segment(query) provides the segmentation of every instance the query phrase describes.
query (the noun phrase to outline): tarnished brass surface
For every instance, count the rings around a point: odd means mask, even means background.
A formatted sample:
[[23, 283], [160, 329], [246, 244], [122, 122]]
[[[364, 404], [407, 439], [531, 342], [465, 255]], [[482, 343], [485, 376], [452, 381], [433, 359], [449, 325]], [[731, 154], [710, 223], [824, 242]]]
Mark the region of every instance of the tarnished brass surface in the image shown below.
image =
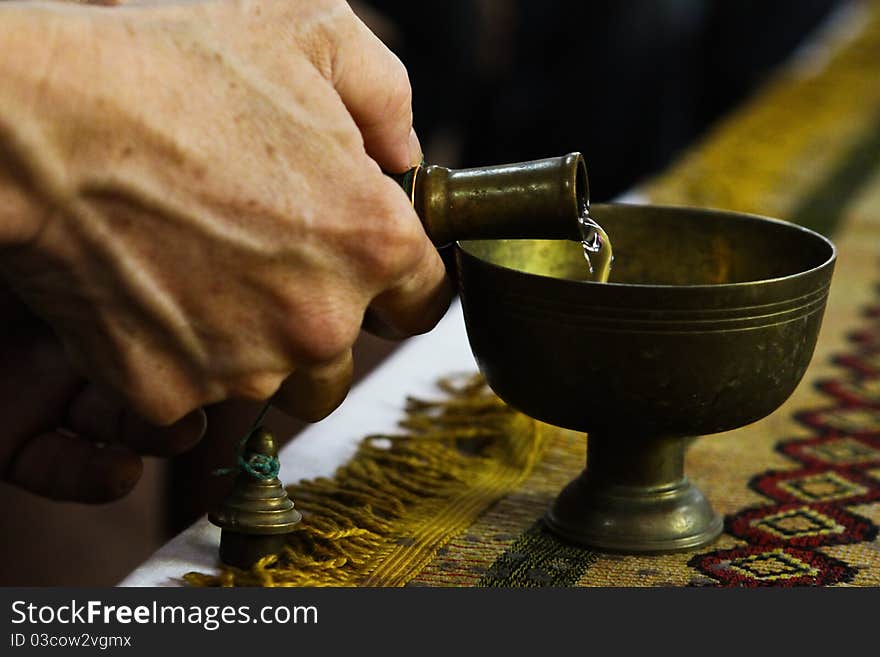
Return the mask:
[[546, 517], [551, 528], [564, 537], [596, 548], [627, 552], [659, 552], [696, 547], [716, 538], [722, 523], [704, 497], [684, 476], [684, 451], [691, 437], [733, 429], [758, 420], [773, 411], [789, 396], [805, 372], [816, 343], [835, 260], [834, 246], [825, 238], [801, 227], [770, 219], [722, 211], [623, 205], [594, 205], [591, 213], [611, 237], [617, 255], [609, 284], [584, 281], [586, 270], [580, 244], [563, 240], [461, 241], [455, 251], [469, 344], [492, 390], [510, 405], [544, 422], [589, 433], [587, 469], [563, 491]]
[[443, 246], [459, 239], [525, 238], [533, 237], [578, 239], [578, 219], [589, 199], [588, 179], [583, 158], [579, 153], [571, 153], [565, 156], [518, 163], [457, 170], [434, 165], [422, 166], [396, 178], [408, 193], [429, 237], [436, 246]]
[[[286, 491], [277, 477], [262, 479], [241, 470], [230, 494], [220, 508], [209, 514], [209, 520], [222, 528], [220, 550], [221, 560], [226, 564], [247, 569], [265, 555], [279, 552], [285, 543], [285, 536], [290, 533], [301, 519], [301, 515], [295, 508]], [[272, 459], [277, 457], [277, 449], [274, 438], [269, 431], [259, 427], [250, 437], [244, 451], [245, 460], [257, 455]]]
[[221, 534], [221, 540], [219, 550], [219, 555], [222, 562], [228, 565], [244, 569], [248, 569], [264, 557], [274, 554], [279, 554], [283, 549], [286, 543], [287, 534], [247, 534], [224, 530]]

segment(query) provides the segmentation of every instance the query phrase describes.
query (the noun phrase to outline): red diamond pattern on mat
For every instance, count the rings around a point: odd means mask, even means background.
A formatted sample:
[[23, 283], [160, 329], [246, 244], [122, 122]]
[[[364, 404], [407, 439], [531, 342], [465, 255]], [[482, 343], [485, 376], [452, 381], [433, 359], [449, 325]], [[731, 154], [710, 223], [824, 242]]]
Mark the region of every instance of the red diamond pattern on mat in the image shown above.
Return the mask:
[[841, 504], [858, 504], [871, 502], [880, 499], [880, 482], [858, 470], [842, 468], [830, 469], [826, 466], [813, 466], [813, 467], [796, 470], [766, 472], [753, 478], [749, 485], [755, 491], [781, 503], [793, 503], [834, 502]]
[[726, 531], [732, 535], [745, 540], [754, 545], [784, 545], [796, 547], [814, 547], [854, 543], [874, 539], [879, 529], [869, 520], [855, 514], [836, 504], [824, 503], [820, 504], [795, 504], [773, 505], [746, 509], [726, 519]]
[[880, 375], [880, 349], [870, 349], [862, 353], [839, 356], [833, 359], [836, 364], [853, 370], [864, 375], [875, 376]]
[[861, 330], [852, 332], [848, 334], [847, 338], [851, 341], [864, 348], [880, 348], [880, 331], [868, 329], [870, 330]]
[[880, 436], [880, 409], [864, 407], [836, 407], [804, 412], [796, 414], [795, 418], [802, 423], [814, 429], [828, 433], [844, 434], [852, 436]]
[[754, 545], [730, 550], [723, 550], [695, 556], [688, 564], [727, 587], [800, 586], [821, 586], [851, 581], [857, 571], [845, 563], [813, 550], [802, 550], [786, 547], [766, 548]]
[[854, 406], [867, 406], [880, 408], [880, 378], [868, 378], [864, 379], [844, 380], [825, 380], [817, 382], [816, 387], [821, 391], [833, 397], [844, 404]]
[[803, 464], [804, 468], [788, 471], [768, 471], [752, 478], [748, 485], [756, 492], [779, 503], [746, 509], [725, 518], [725, 528], [728, 534], [746, 541], [746, 546], [694, 556], [687, 564], [724, 586], [735, 587], [825, 585], [852, 581], [859, 569], [819, 552], [820, 547], [874, 541], [879, 529], [871, 520], [850, 512], [845, 505], [872, 503], [880, 499], [880, 320], [880, 304], [863, 309], [863, 314], [871, 320], [868, 326], [847, 336], [854, 345], [851, 353], [834, 357], [833, 362], [850, 370], [844, 378], [818, 381], [815, 387], [838, 402], [835, 407], [814, 409], [795, 414], [795, 419], [820, 435], [812, 438], [782, 440], [775, 445], [778, 452]]
[[833, 435], [809, 439], [784, 441], [778, 444], [777, 449], [783, 454], [810, 466], [856, 466], [867, 467], [880, 466], [880, 442], [875, 439], [866, 437], [854, 438], [855, 437]]

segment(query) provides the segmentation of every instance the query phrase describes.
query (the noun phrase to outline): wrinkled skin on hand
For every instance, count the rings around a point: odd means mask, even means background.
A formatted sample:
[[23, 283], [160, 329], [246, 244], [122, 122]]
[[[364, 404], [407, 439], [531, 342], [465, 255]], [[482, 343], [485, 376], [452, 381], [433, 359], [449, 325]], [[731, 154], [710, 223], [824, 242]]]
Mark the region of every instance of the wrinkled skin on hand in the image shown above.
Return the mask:
[[351, 348], [366, 315], [400, 337], [430, 330], [446, 310], [452, 293], [441, 259], [428, 240], [404, 193], [380, 171], [404, 171], [422, 158], [412, 127], [409, 83], [404, 68], [340, 0], [251, 0], [234, 2], [146, 3], [108, 8], [10, 3], [15, 18], [49, 36], [37, 53], [14, 40], [27, 38], [27, 29], [12, 33], [7, 51], [30, 60], [5, 62], [0, 90], [0, 224], [6, 229], [0, 248], [0, 273], [19, 299], [50, 326], [76, 370], [45, 373], [57, 386], [53, 409], [87, 376], [94, 396], [113, 406], [114, 417], [133, 415], [145, 427], [186, 427], [173, 449], [199, 435], [200, 406], [230, 398], [273, 399], [277, 406], [308, 421], [322, 418], [343, 400], [351, 378]]

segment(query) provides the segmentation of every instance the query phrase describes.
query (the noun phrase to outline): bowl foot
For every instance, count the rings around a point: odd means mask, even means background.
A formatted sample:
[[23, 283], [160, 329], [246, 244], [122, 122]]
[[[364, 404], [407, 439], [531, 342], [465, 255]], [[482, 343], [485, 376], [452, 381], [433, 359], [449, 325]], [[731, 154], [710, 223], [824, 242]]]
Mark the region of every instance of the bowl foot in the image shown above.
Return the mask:
[[591, 439], [588, 445], [588, 469], [566, 486], [546, 514], [545, 521], [552, 532], [569, 541], [603, 551], [629, 553], [664, 553], [692, 549], [706, 545], [717, 539], [723, 528], [723, 521], [700, 490], [688, 481], [683, 472], [683, 458], [687, 440], [673, 440], [644, 444], [634, 460], [633, 452], [617, 453], [619, 441]]

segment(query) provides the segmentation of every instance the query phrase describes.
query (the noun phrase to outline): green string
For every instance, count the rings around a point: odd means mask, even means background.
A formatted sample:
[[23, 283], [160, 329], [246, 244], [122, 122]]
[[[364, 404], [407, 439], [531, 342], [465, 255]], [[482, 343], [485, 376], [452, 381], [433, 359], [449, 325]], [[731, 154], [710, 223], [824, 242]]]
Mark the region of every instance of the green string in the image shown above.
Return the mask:
[[276, 478], [280, 469], [280, 463], [277, 457], [256, 453], [251, 454], [245, 458], [245, 449], [248, 442], [255, 432], [259, 429], [266, 414], [271, 406], [271, 402], [267, 402], [262, 408], [249, 429], [239, 442], [236, 451], [236, 458], [237, 468], [223, 468], [214, 471], [213, 475], [220, 476], [237, 472], [243, 472], [258, 480], [270, 480]]

